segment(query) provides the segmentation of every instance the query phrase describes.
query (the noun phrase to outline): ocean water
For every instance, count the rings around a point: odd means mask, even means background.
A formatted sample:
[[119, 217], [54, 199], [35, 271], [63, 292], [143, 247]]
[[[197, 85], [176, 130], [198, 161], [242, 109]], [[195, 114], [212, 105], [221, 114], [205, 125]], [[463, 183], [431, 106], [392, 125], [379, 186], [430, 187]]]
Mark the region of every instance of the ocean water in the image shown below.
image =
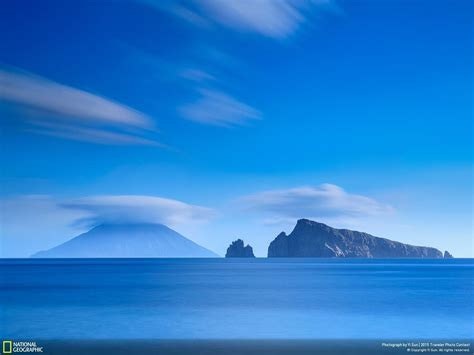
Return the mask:
[[4, 259], [0, 261], [0, 333], [3, 339], [90, 340], [191, 339], [271, 339], [303, 340], [352, 339], [474, 339], [474, 260], [468, 259], [432, 260], [292, 259], [52, 259]]

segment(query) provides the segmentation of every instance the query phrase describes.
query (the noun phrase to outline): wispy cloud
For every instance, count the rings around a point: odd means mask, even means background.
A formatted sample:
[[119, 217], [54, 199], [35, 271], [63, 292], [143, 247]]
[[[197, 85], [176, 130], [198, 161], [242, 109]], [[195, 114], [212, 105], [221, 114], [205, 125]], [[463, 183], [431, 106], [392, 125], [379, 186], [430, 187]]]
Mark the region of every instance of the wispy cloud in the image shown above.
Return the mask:
[[247, 1], [204, 0], [199, 2], [201, 7], [213, 20], [222, 25], [230, 27], [238, 30], [255, 32], [265, 36], [277, 38], [283, 38], [294, 32], [304, 18], [294, 1], [269, 0]]
[[108, 144], [130, 144], [161, 145], [154, 140], [144, 137], [156, 131], [153, 120], [148, 116], [134, 109], [101, 96], [55, 82], [42, 77], [23, 72], [6, 71], [0, 69], [0, 100], [11, 104], [13, 109], [21, 111], [19, 117], [29, 126], [29, 130], [36, 133], [89, 142]]
[[68, 199], [45, 195], [25, 195], [0, 198], [0, 257], [24, 257], [42, 249], [49, 248], [63, 242], [69, 238], [87, 230], [96, 225], [103, 223], [161, 223], [180, 230], [188, 228], [192, 231], [200, 226], [200, 224], [209, 220], [215, 215], [215, 211], [210, 208], [190, 204], [180, 201], [155, 196], [139, 195], [105, 195]]
[[187, 68], [187, 69], [182, 70], [179, 74], [180, 77], [185, 79], [199, 83], [203, 82], [216, 80], [216, 78], [212, 75], [205, 71], [198, 69], [191, 68]]
[[76, 222], [91, 224], [92, 225], [102, 223], [161, 223], [173, 226], [186, 223], [207, 221], [214, 216], [214, 211], [206, 207], [188, 204], [180, 201], [154, 196], [132, 195], [104, 195], [80, 198], [58, 204], [64, 208], [78, 211], [87, 215]]
[[[195, 27], [207, 30], [228, 28], [227, 34], [245, 32], [279, 40], [287, 38], [297, 32], [305, 22], [311, 22], [315, 18], [314, 14], [324, 9], [333, 10], [337, 8], [333, 0], [188, 0], [180, 1], [138, 0], [142, 3], [181, 19]], [[187, 86], [191, 81], [195, 86], [191, 88], [191, 92], [197, 92], [199, 96], [196, 101], [178, 106], [178, 111], [182, 117], [197, 123], [225, 127], [230, 127], [246, 124], [253, 120], [259, 119], [263, 116], [258, 110], [234, 97], [228, 92], [217, 86], [215, 82], [224, 82], [219, 73], [219, 67], [227, 66], [236, 59], [227, 55], [222, 56], [222, 52], [214, 49], [212, 54], [207, 50], [203, 51], [205, 56], [204, 61], [213, 62], [204, 66], [198, 64], [191, 68], [186, 68], [179, 72], [178, 79], [185, 79]], [[215, 48], [203, 43], [203, 36], [194, 36], [195, 47], [204, 48]], [[205, 70], [211, 68], [212, 74]], [[207, 40], [212, 40], [212, 35]], [[203, 57], [203, 52], [198, 55]]]
[[155, 0], [142, 0], [143, 2], [169, 12], [197, 26], [208, 28], [215, 24], [239, 31], [250, 32], [277, 39], [283, 39], [294, 33], [307, 20], [307, 14], [313, 11], [336, 7], [333, 0], [258, 0], [254, 1], [248, 0], [231, 1], [227, 0], [190, 0], [171, 4]]
[[184, 118], [200, 123], [204, 124], [227, 127], [245, 124], [252, 120], [260, 119], [261, 115], [259, 111], [250, 106], [243, 103], [221, 91], [205, 89], [201, 89], [199, 92], [201, 96], [197, 101], [180, 107], [179, 111]]
[[268, 216], [270, 216], [272, 221], [305, 218], [315, 219], [340, 218], [352, 218], [376, 216], [391, 213], [395, 210], [392, 207], [365, 196], [349, 193], [340, 187], [332, 184], [324, 184], [317, 187], [300, 187], [282, 190], [273, 190], [265, 191], [241, 198], [240, 201], [245, 208], [255, 211], [262, 212]]
[[87, 227], [102, 223], [161, 223], [173, 226], [182, 224], [206, 222], [216, 214], [212, 208], [189, 204], [181, 201], [156, 196], [144, 195], [100, 195], [69, 199], [62, 199], [47, 195], [27, 195], [0, 199], [2, 227], [7, 229], [25, 228], [31, 232], [31, 228], [39, 228], [46, 223], [49, 228], [62, 227], [66, 224]]
[[131, 134], [109, 131], [105, 129], [101, 129], [89, 127], [82, 127], [77, 125], [43, 122], [35, 122], [35, 127], [26, 129], [26, 131], [39, 134], [52, 136], [72, 140], [100, 144], [123, 145], [145, 145], [165, 147], [164, 145], [152, 140]]

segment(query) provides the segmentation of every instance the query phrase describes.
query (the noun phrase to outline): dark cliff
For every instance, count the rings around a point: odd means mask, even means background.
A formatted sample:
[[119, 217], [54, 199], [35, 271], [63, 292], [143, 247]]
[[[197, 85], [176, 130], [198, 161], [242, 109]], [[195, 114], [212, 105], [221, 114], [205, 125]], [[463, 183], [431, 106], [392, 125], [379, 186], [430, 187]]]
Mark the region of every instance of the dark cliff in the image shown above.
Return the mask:
[[444, 258], [453, 258], [453, 256], [447, 251], [445, 251], [444, 254]]
[[293, 231], [288, 236], [283, 232], [278, 235], [270, 244], [268, 250], [268, 257], [341, 257], [364, 258], [443, 258], [443, 253], [436, 248], [409, 245], [383, 238], [376, 237], [366, 233], [342, 229], [336, 229], [324, 224], [305, 219], [301, 219], [297, 223]]
[[244, 244], [243, 240], [239, 239], [235, 240], [237, 241], [232, 242], [232, 243], [228, 248], [225, 256], [226, 258], [235, 257], [255, 257], [253, 253], [253, 249], [250, 245], [244, 246]]

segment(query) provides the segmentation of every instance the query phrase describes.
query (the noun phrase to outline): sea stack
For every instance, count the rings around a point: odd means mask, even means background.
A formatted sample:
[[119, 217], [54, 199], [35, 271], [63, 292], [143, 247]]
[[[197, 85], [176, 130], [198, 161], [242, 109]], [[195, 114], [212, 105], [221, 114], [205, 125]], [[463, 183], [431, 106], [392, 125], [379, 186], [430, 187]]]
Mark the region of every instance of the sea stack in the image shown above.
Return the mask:
[[233, 241], [229, 247], [228, 248], [225, 257], [228, 258], [237, 257], [241, 257], [254, 258], [253, 250], [251, 246], [249, 245], [244, 246], [244, 241], [240, 239], [236, 239], [238, 240]]
[[444, 251], [444, 257], [445, 259], [452, 258], [453, 258], [453, 255], [448, 252], [449, 251]]
[[[367, 258], [443, 258], [443, 253], [437, 249], [430, 247], [416, 246], [405, 244], [387, 239], [373, 236], [366, 233], [344, 229], [339, 229], [333, 228], [327, 225], [306, 219], [299, 219], [293, 231], [288, 236], [283, 232], [278, 235], [270, 244], [268, 250], [268, 257], [328, 257]], [[451, 254], [445, 252], [444, 257]]]

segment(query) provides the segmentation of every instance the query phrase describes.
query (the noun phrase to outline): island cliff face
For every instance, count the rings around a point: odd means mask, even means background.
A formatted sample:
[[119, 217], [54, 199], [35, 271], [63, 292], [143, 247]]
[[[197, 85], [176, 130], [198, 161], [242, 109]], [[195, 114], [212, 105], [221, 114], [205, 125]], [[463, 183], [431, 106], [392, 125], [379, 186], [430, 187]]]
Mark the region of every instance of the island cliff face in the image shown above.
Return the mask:
[[[306, 219], [299, 219], [293, 231], [288, 236], [283, 232], [278, 235], [270, 244], [268, 250], [268, 257], [340, 257], [363, 258], [443, 258], [443, 253], [437, 249], [429, 247], [414, 246], [398, 242], [383, 238], [376, 237], [366, 233], [342, 229], [336, 229], [321, 223], [316, 222]], [[450, 254], [445, 252], [445, 257]]]
[[226, 258], [235, 257], [250, 257], [254, 258], [253, 250], [251, 246], [250, 245], [244, 246], [244, 244], [243, 240], [239, 239], [235, 240], [237, 241], [232, 242], [232, 243], [228, 248], [225, 256]]

